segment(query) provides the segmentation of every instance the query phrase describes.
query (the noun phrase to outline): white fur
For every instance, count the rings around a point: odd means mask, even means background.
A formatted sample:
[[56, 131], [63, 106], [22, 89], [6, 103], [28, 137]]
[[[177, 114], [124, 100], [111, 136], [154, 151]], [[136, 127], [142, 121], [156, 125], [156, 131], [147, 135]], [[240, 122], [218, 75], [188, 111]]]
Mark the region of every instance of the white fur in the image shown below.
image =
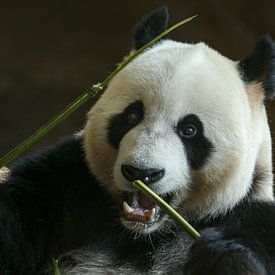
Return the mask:
[[[152, 188], [159, 194], [170, 192], [177, 194], [173, 203], [183, 215], [189, 215], [198, 218], [222, 214], [231, 209], [251, 191], [253, 174], [256, 163], [263, 165], [271, 161], [270, 151], [271, 145], [268, 125], [266, 119], [266, 113], [261, 100], [255, 101], [248, 92], [247, 87], [241, 79], [235, 63], [202, 43], [194, 44], [187, 44], [168, 40], [158, 44], [138, 57], [117, 75], [97, 103], [88, 114], [88, 120], [85, 130], [85, 143], [86, 157], [92, 171], [96, 176], [111, 192], [118, 193], [125, 190], [134, 190], [122, 175], [120, 170], [121, 164], [128, 164], [143, 168], [156, 168], [165, 169], [165, 176], [159, 181], [153, 184]], [[204, 127], [204, 134], [214, 146], [214, 150], [209, 160], [199, 171], [192, 171], [188, 164], [185, 148], [174, 130], [179, 120], [189, 114], [196, 114], [202, 122]], [[145, 113], [144, 120], [124, 136], [117, 151], [109, 144], [106, 131], [110, 118], [114, 115], [122, 112], [128, 105], [137, 100], [141, 100], [145, 107]], [[254, 199], [273, 200], [272, 178], [271, 165], [269, 164], [266, 173], [266, 178], [257, 188], [254, 193]]]

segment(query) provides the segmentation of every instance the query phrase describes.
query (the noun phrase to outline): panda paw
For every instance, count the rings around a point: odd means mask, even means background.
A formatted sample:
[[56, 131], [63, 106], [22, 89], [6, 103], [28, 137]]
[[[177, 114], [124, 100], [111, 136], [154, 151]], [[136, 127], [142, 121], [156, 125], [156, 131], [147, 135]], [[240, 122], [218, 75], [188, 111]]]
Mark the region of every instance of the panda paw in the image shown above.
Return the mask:
[[263, 275], [268, 273], [263, 265], [251, 249], [243, 245], [232, 239], [230, 240], [224, 238], [222, 233], [216, 229], [207, 229], [202, 232], [202, 237], [194, 243], [190, 249], [188, 259], [184, 269], [184, 274], [189, 275], [202, 275], [200, 274], [209, 275], [218, 275], [222, 274], [227, 275]]

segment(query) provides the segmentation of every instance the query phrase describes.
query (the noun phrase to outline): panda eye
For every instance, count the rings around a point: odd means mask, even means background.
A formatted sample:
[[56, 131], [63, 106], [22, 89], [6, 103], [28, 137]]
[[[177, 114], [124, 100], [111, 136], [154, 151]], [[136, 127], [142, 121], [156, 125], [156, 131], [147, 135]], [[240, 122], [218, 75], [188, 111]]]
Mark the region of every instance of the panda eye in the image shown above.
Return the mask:
[[129, 123], [133, 125], [137, 125], [142, 119], [141, 114], [140, 114], [137, 112], [132, 111], [132, 112], [129, 113], [127, 117]]
[[186, 138], [190, 139], [196, 136], [197, 132], [197, 128], [192, 124], [185, 124], [187, 125], [183, 125], [179, 130], [178, 128], [178, 133], [180, 137]]
[[117, 114], [111, 117], [108, 126], [107, 131], [108, 129], [108, 139], [111, 145], [116, 149], [118, 149], [120, 145], [120, 142], [125, 135], [133, 128], [139, 124], [143, 119], [144, 115], [144, 106], [142, 101], [138, 100], [137, 100], [126, 107], [123, 112]]

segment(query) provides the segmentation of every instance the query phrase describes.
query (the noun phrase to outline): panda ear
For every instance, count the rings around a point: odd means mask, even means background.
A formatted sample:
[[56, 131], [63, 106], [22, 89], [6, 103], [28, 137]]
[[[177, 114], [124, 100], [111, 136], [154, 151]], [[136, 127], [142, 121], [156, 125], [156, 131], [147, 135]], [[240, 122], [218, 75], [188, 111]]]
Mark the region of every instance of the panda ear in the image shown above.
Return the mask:
[[136, 50], [142, 47], [149, 42], [155, 37], [167, 29], [169, 17], [168, 10], [166, 6], [164, 6], [160, 8], [147, 15], [139, 22], [137, 24], [134, 31], [134, 47]]
[[265, 98], [271, 98], [275, 96], [275, 45], [270, 36], [266, 35], [257, 40], [256, 44], [253, 51], [249, 56], [239, 62], [239, 67], [241, 71], [242, 77], [245, 82], [257, 82], [261, 84], [265, 92]]

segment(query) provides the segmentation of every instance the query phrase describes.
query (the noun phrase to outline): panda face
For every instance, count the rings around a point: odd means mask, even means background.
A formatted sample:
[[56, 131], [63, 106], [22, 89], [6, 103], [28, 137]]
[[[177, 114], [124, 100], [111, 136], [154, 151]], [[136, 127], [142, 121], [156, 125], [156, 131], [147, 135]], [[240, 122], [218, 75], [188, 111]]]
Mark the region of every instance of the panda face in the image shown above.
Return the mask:
[[[244, 197], [249, 191], [263, 124], [255, 118], [265, 115], [263, 107], [252, 107], [244, 84], [237, 69], [236, 63], [224, 57], [204, 44], [187, 44], [167, 40], [157, 44], [138, 57], [117, 75], [88, 115], [88, 120], [85, 130], [85, 149], [87, 161], [93, 173], [106, 188], [110, 192], [116, 197], [120, 205], [121, 221], [128, 229], [146, 234], [165, 227], [167, 217], [154, 202], [144, 196], [132, 186], [131, 182], [136, 179], [141, 179], [182, 214], [188, 217], [206, 217], [226, 212]], [[257, 120], [258, 131], [250, 135], [253, 124]], [[258, 114], [253, 116], [252, 111]]]

